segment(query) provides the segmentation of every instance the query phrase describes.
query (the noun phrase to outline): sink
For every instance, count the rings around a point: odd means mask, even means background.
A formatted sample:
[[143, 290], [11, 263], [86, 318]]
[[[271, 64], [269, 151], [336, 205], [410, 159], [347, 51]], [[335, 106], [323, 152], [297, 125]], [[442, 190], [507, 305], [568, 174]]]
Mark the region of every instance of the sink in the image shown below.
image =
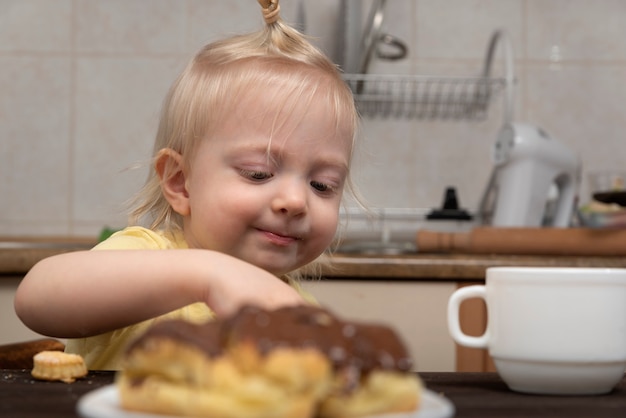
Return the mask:
[[415, 243], [407, 241], [405, 242], [396, 241], [392, 242], [376, 241], [357, 241], [342, 243], [336, 248], [335, 253], [362, 255], [392, 255], [413, 254], [417, 252], [417, 247]]
[[474, 227], [475, 222], [464, 220], [428, 219], [428, 215], [432, 212], [432, 208], [380, 208], [367, 211], [359, 208], [342, 208], [340, 215], [340, 227], [336, 240], [340, 243], [333, 248], [335, 253], [355, 255], [395, 255], [416, 254], [418, 250], [416, 242], [416, 235], [419, 230], [426, 229], [445, 232], [456, 232], [467, 231]]

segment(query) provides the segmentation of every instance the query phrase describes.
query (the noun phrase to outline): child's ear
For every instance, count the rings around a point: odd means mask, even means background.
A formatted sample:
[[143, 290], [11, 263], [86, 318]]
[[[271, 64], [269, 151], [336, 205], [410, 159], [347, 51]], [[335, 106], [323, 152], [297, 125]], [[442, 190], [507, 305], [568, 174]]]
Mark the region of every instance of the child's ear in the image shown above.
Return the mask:
[[160, 179], [161, 188], [164, 196], [175, 212], [182, 216], [186, 216], [190, 214], [189, 197], [186, 187], [186, 181], [182, 156], [177, 152], [169, 148], [164, 148], [159, 151], [155, 163], [155, 169]]

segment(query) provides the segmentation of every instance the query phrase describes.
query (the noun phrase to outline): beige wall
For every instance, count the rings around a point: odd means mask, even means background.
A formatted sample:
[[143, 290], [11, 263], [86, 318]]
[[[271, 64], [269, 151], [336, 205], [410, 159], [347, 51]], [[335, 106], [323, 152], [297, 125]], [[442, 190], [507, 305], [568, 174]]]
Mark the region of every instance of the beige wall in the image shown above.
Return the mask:
[[[260, 27], [261, 21], [255, 0], [0, 0], [0, 234], [96, 234], [103, 225], [122, 226], [125, 218], [119, 208], [144, 180], [145, 168], [130, 169], [149, 155], [160, 105], [166, 89], [191, 53], [206, 41], [233, 32]], [[409, 42], [409, 59], [392, 63], [373, 62], [372, 72], [475, 75], [480, 71], [489, 36], [498, 27], [509, 31], [517, 58], [515, 67], [518, 80], [516, 119], [538, 124], [582, 155], [585, 171], [602, 168], [622, 168], [626, 159], [626, 106], [626, 2], [617, 0], [389, 0], [386, 30]], [[355, 172], [360, 187], [373, 206], [402, 207], [431, 207], [439, 204], [444, 186], [457, 185], [462, 205], [474, 208], [485, 184], [490, 166], [490, 151], [501, 117], [502, 100], [495, 100], [488, 120], [477, 123], [365, 119], [364, 141]], [[339, 0], [305, 1], [309, 31], [318, 35], [337, 27], [333, 17]], [[295, 20], [297, 0], [281, 0], [285, 18]], [[333, 39], [320, 39], [322, 46], [332, 48]]]

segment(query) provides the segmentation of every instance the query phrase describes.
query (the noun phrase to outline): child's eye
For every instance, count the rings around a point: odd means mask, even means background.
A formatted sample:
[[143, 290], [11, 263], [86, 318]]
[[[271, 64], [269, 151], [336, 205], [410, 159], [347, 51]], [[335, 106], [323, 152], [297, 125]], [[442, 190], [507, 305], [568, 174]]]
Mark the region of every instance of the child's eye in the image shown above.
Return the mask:
[[311, 186], [318, 191], [324, 193], [330, 193], [334, 191], [334, 189], [332, 186], [316, 181], [311, 181]]
[[268, 179], [272, 177], [273, 176], [272, 174], [268, 172], [261, 171], [247, 170], [243, 169], [241, 170], [240, 171], [242, 176], [252, 180], [256, 180], [259, 181]]

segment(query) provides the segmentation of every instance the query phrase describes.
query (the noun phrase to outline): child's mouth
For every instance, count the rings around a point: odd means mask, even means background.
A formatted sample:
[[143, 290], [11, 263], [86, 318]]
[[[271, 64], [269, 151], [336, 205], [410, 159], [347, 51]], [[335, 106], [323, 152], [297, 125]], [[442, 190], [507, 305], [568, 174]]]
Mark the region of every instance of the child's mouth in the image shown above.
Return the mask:
[[265, 230], [258, 230], [265, 235], [270, 242], [276, 245], [283, 246], [287, 246], [301, 239], [300, 238], [292, 236], [280, 234]]

